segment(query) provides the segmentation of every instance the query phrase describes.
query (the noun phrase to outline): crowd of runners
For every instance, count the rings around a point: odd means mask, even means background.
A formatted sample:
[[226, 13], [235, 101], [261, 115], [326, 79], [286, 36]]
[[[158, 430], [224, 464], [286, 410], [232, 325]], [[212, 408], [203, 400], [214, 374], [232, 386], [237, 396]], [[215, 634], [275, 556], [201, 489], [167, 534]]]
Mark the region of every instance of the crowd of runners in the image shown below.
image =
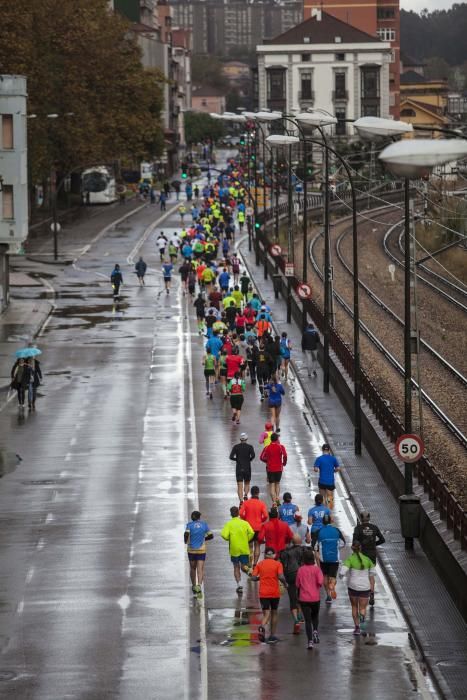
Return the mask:
[[[260, 487], [251, 484], [252, 462], [257, 454], [246, 433], [242, 432], [238, 443], [232, 447], [230, 458], [235, 464], [238, 504], [231, 507], [230, 518], [221, 529], [221, 537], [228, 542], [237, 594], [243, 595], [242, 573], [250, 583], [259, 582], [258, 593], [263, 616], [258, 632], [259, 642], [277, 643], [277, 613], [282, 593], [287, 590], [294, 634], [299, 634], [304, 623], [309, 650], [319, 643], [319, 612], [322, 589], [328, 606], [336, 599], [336, 580], [338, 576], [346, 577], [354, 624], [354, 635], [360, 635], [365, 628], [367, 604], [373, 605], [376, 547], [385, 540], [366, 512], [362, 514], [351, 543], [352, 554], [340, 563], [340, 550], [346, 542], [333, 517], [335, 477], [340, 465], [326, 443], [313, 467], [318, 474], [318, 492], [304, 515], [288, 490], [281, 495], [281, 482], [287, 463], [286, 441], [281, 433], [281, 412], [286, 390], [293, 348], [286, 332], [275, 333], [271, 308], [255, 289], [235, 250], [235, 229], [237, 223], [241, 233], [245, 221], [246, 191], [242, 184], [244, 173], [240, 164], [232, 160], [214, 184], [204, 186], [191, 205], [191, 221], [185, 225], [186, 208], [180, 213], [182, 230], [171, 237], [159, 232], [156, 242], [162, 266], [165, 290], [169, 295], [173, 274], [180, 274], [183, 294], [191, 297], [199, 335], [204, 345], [202, 365], [206, 397], [209, 402], [215, 398], [230, 402], [232, 421], [239, 426], [244, 400], [267, 402], [270, 416], [258, 438], [260, 461], [264, 463], [270, 503], [260, 499]], [[184, 534], [190, 566], [190, 575], [193, 594], [202, 598], [207, 543], [214, 535], [198, 510], [193, 512]], [[308, 375], [316, 377], [316, 354], [319, 336], [310, 323], [302, 337], [302, 350], [305, 354]]]

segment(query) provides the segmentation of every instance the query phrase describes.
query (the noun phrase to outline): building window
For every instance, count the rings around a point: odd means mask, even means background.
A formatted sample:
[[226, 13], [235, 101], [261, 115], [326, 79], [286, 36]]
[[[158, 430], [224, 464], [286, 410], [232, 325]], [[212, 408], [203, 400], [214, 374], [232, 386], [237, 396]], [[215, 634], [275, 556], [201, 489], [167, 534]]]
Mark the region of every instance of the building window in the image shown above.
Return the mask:
[[338, 61], [345, 61], [345, 53], [339, 53], [335, 54], [335, 60]]
[[272, 100], [285, 100], [285, 70], [269, 70], [268, 73], [268, 98]]
[[396, 34], [394, 29], [385, 28], [381, 28], [377, 30], [377, 34], [379, 38], [383, 41], [391, 41], [391, 42], [395, 41], [396, 35]]
[[307, 53], [301, 55], [301, 61], [304, 62], [310, 62], [311, 60], [311, 54]]
[[2, 122], [2, 140], [1, 144], [3, 149], [14, 149], [13, 130], [13, 115], [3, 114], [1, 118]]
[[14, 219], [14, 209], [13, 190], [13, 186], [9, 185], [2, 185], [2, 219]]
[[346, 136], [346, 124], [344, 120], [346, 119], [346, 110], [336, 110], [335, 115], [337, 119], [337, 122], [335, 126], [335, 136]]
[[346, 72], [335, 72], [335, 99], [346, 99]]
[[361, 93], [362, 99], [376, 99], [380, 97], [379, 90], [379, 67], [370, 67], [366, 68], [362, 68]]
[[300, 78], [301, 82], [300, 92], [300, 96], [302, 100], [312, 100], [312, 76], [311, 72], [306, 72], [301, 72]]
[[395, 17], [395, 10], [394, 8], [390, 8], [380, 7], [381, 8], [377, 8], [377, 19], [379, 20], [394, 19]]
[[410, 108], [406, 108], [406, 109], [401, 110], [400, 116], [403, 117], [415, 117], [416, 115], [416, 111]]

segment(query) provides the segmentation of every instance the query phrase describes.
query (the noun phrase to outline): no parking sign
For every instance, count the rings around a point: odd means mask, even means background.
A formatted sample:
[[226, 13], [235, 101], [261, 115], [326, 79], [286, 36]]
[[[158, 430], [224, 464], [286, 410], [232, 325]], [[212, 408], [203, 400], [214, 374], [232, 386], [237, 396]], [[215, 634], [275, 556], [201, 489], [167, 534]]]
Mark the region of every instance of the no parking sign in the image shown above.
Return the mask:
[[273, 257], [277, 257], [280, 256], [282, 253], [282, 249], [280, 245], [278, 244], [272, 244], [270, 248], [271, 255], [275, 256]]
[[310, 285], [306, 283], [303, 283], [297, 286], [297, 293], [300, 298], [304, 300], [311, 298], [312, 294], [312, 290]]

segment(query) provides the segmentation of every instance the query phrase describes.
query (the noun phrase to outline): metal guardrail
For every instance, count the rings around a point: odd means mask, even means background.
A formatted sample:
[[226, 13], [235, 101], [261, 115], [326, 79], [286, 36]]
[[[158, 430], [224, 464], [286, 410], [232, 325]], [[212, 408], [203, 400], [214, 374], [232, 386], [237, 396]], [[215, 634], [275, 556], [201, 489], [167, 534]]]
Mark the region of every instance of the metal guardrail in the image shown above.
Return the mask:
[[[442, 477], [433, 465], [426, 457], [422, 457], [413, 467], [418, 482], [423, 488], [439, 513], [441, 519], [445, 521], [447, 528], [452, 531], [455, 540], [459, 541], [462, 550], [467, 550], [467, 513], [450, 490]], [[365, 371], [361, 369], [361, 391], [364, 399], [385, 433], [393, 443], [404, 433], [404, 428], [399, 418], [390, 408]], [[339, 334], [335, 328], [330, 327], [330, 345], [350, 378], [354, 380], [354, 356], [349, 346]], [[281, 255], [274, 259], [274, 266], [267, 254], [271, 243], [267, 234], [257, 231], [259, 255], [264, 260], [265, 255], [270, 263], [272, 273], [275, 265], [283, 272], [285, 268], [285, 258]], [[313, 320], [319, 331], [324, 332], [324, 314], [316, 302], [312, 300], [300, 300], [301, 305]], [[274, 217], [275, 209], [266, 210], [265, 222]], [[293, 289], [297, 287], [300, 281], [297, 277], [292, 277], [292, 283]], [[281, 284], [281, 293], [285, 298], [287, 291], [286, 284]], [[287, 212], [287, 204], [283, 213]], [[320, 195], [311, 195], [315, 197]]]

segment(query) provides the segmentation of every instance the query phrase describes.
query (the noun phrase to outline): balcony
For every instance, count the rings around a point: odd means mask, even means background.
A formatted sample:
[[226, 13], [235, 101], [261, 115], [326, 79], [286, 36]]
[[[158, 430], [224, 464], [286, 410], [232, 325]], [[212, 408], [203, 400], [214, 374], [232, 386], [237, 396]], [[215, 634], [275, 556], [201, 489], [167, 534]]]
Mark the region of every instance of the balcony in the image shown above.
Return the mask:
[[348, 101], [349, 97], [349, 95], [348, 90], [344, 89], [337, 89], [332, 92], [332, 99], [334, 102], [337, 101]]
[[315, 92], [312, 90], [308, 90], [304, 91], [298, 91], [298, 101], [301, 107], [308, 107], [313, 106], [315, 99]]
[[267, 101], [267, 106], [270, 110], [275, 111], [279, 111], [281, 112], [286, 111], [286, 98], [284, 97], [282, 98], [268, 98]]

